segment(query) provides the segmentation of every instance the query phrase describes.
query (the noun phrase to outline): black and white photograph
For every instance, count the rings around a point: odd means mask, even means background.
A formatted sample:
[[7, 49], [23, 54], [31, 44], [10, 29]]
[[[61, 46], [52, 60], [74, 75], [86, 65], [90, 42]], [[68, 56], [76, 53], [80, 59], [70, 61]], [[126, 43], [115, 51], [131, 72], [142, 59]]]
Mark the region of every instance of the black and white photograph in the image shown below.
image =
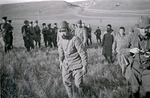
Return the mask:
[[0, 98], [150, 98], [150, 0], [0, 0]]

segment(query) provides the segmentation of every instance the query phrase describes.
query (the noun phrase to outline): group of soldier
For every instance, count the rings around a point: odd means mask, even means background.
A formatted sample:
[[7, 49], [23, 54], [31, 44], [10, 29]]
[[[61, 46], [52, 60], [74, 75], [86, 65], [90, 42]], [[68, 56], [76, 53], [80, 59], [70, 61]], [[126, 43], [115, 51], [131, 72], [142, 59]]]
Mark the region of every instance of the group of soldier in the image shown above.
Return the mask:
[[[140, 98], [140, 88], [142, 87], [145, 92], [145, 98], [150, 98], [150, 18], [147, 16], [141, 16], [135, 30], [131, 27], [129, 34], [125, 34], [125, 27], [119, 27], [119, 33], [115, 33], [112, 28], [111, 24], [108, 24], [101, 41], [101, 31], [98, 26], [94, 34], [96, 35], [97, 43], [99, 39], [101, 45], [103, 48], [102, 54], [103, 54], [108, 63], [113, 63], [112, 57], [112, 53], [117, 53], [117, 59], [120, 66], [122, 70], [122, 73], [126, 79], [131, 88], [131, 92], [130, 98]], [[65, 21], [61, 21], [59, 29], [56, 23], [54, 24], [54, 28], [51, 28], [51, 24], [46, 25], [46, 23], [43, 23], [42, 33], [43, 35], [45, 47], [51, 46], [58, 47], [60, 66], [62, 72], [63, 82], [67, 92], [69, 98], [73, 98], [73, 94], [72, 83], [74, 78], [75, 86], [78, 88], [77, 93], [80, 96], [76, 98], [82, 98], [84, 91], [83, 80], [83, 76], [87, 71], [88, 60], [87, 59], [87, 51], [86, 46], [89, 45], [89, 39], [91, 45], [92, 43], [91, 33], [92, 31], [90, 24], [86, 27], [82, 20], [78, 20], [75, 25], [74, 23], [70, 29], [69, 23]], [[38, 25], [38, 21], [36, 20], [33, 26], [33, 22], [30, 22], [26, 20], [24, 22], [24, 26], [22, 26], [22, 33], [25, 46], [28, 52], [30, 49], [34, 49], [34, 40], [37, 47], [37, 45], [41, 46], [41, 31]], [[2, 17], [3, 23], [1, 24], [1, 28], [5, 49], [5, 53], [12, 48], [12, 32], [13, 28], [10, 23], [9, 24], [6, 17]]]

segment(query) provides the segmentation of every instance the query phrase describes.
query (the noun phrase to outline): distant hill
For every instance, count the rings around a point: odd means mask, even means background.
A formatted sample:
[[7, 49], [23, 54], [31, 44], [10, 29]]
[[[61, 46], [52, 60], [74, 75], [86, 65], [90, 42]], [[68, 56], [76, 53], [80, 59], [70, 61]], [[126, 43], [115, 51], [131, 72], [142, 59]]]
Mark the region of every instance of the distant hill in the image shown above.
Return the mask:
[[93, 2], [91, 6], [89, 8], [93, 9], [106, 10], [143, 10], [150, 9], [150, 0], [89, 0]]
[[10, 4], [6, 4], [0, 5], [0, 11], [1, 15], [0, 16], [8, 16], [12, 17], [19, 16], [34, 16], [39, 14], [50, 15], [56, 14], [54, 15], [65, 13], [65, 10], [72, 9], [76, 8], [77, 6], [67, 2], [63, 1], [45, 1], [43, 2], [38, 2], [22, 3]]

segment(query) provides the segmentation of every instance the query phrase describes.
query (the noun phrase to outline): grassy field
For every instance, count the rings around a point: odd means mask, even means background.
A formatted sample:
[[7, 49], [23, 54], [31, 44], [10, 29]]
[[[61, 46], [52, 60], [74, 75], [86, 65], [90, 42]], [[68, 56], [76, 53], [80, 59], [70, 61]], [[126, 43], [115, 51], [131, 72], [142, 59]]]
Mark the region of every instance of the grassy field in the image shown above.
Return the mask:
[[[114, 56], [114, 64], [107, 64], [102, 55], [102, 48], [96, 43], [96, 39], [93, 33], [98, 25], [103, 33], [106, 29], [106, 25], [110, 23], [115, 32], [117, 33], [120, 26], [124, 26], [126, 28], [126, 32], [128, 32], [128, 28], [132, 26], [137, 23], [137, 19], [140, 17], [140, 13], [136, 14], [131, 12], [127, 14], [123, 13], [116, 13], [102, 12], [97, 10], [97, 6], [95, 10], [88, 9], [82, 10], [79, 6], [73, 5], [69, 3], [63, 2], [48, 2], [32, 3], [10, 4], [4, 5], [0, 5], [0, 13], [1, 11], [0, 17], [4, 16], [8, 16], [8, 19], [12, 19], [12, 24], [14, 28], [14, 49], [7, 54], [3, 54], [1, 46], [0, 49], [0, 73], [1, 89], [0, 93], [2, 98], [68, 98], [66, 91], [62, 83], [61, 71], [59, 67], [58, 53], [56, 48], [44, 48], [43, 37], [42, 40], [42, 49], [35, 49], [30, 52], [25, 51], [24, 45], [21, 33], [21, 27], [25, 19], [32, 21], [39, 20], [39, 26], [42, 27], [43, 22], [52, 24], [57, 22], [59, 27], [59, 22], [62, 20], [66, 20], [71, 24], [76, 22], [77, 20], [82, 19], [85, 24], [91, 24], [92, 28], [92, 39], [94, 44], [87, 49], [88, 57], [88, 73], [84, 76], [85, 92], [85, 98], [127, 98], [128, 96], [127, 85], [126, 81], [122, 75], [120, 67], [117, 62]], [[146, 9], [144, 14], [148, 15]]]

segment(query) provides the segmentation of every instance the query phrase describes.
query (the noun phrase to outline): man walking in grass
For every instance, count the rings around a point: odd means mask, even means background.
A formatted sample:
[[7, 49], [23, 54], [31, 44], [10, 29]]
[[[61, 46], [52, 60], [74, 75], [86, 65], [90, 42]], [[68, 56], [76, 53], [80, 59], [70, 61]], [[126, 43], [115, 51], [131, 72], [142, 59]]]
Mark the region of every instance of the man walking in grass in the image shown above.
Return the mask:
[[87, 71], [87, 54], [84, 48], [82, 41], [76, 36], [72, 35], [69, 31], [68, 23], [66, 21], [62, 21], [60, 25], [59, 33], [60, 39], [58, 46], [59, 57], [60, 63], [60, 68], [62, 69], [62, 73], [63, 81], [65, 87], [69, 98], [73, 98], [73, 85], [72, 83], [74, 79], [75, 85], [78, 89], [77, 95], [79, 96], [75, 98], [83, 98], [83, 76]]

